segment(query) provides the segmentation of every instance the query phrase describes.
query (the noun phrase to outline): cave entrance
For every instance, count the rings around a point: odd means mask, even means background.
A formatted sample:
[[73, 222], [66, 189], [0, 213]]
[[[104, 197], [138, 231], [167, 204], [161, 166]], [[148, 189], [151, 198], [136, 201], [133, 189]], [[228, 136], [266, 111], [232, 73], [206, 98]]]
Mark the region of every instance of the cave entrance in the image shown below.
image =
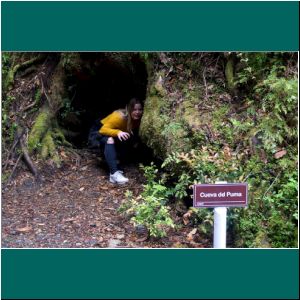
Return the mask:
[[146, 96], [147, 80], [147, 72], [145, 64], [138, 53], [80, 53], [80, 66], [73, 72], [67, 75], [66, 86], [68, 97], [64, 102], [65, 104], [61, 110], [59, 116], [60, 124], [64, 129], [65, 134], [68, 141], [78, 148], [86, 148], [89, 130], [96, 120], [101, 119], [113, 111], [120, 108], [124, 108], [131, 98], [135, 97], [139, 99], [143, 102]]

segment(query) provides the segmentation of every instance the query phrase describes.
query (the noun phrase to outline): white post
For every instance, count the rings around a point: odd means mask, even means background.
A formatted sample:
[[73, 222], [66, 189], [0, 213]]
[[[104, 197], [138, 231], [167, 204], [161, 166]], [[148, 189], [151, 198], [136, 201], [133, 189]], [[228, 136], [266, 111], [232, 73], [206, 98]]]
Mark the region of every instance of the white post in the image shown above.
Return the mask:
[[213, 247], [216, 248], [226, 248], [226, 226], [227, 208], [225, 207], [217, 207], [215, 208], [214, 209], [214, 232]]
[[[225, 207], [215, 207], [214, 210], [214, 232], [213, 247], [216, 248], [226, 248], [226, 228], [227, 220], [226, 222], [227, 214], [227, 208]], [[228, 182], [216, 182], [216, 184], [223, 184]]]

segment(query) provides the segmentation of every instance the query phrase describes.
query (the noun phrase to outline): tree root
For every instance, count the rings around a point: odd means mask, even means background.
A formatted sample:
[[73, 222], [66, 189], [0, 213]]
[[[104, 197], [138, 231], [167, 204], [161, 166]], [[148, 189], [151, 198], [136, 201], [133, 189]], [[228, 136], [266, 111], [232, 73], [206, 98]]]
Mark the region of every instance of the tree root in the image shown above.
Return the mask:
[[53, 138], [53, 134], [52, 130], [49, 129], [46, 134], [42, 141], [42, 145], [41, 154], [42, 158], [45, 159], [49, 157], [53, 158], [52, 159], [58, 167], [60, 166], [61, 162], [59, 157], [57, 153], [55, 143]]
[[36, 119], [34, 124], [30, 132], [28, 139], [28, 147], [29, 153], [31, 153], [38, 148], [42, 140], [51, 126], [51, 121], [52, 115], [49, 109], [45, 107], [39, 114]]
[[6, 90], [10, 90], [12, 89], [16, 73], [21, 70], [27, 68], [35, 63], [39, 62], [40, 61], [46, 57], [46, 55], [45, 54], [41, 54], [29, 60], [24, 62], [25, 63], [15, 65], [9, 72], [7, 78], [6, 82], [4, 84], [4, 89]]
[[18, 158], [9, 177], [6, 183], [6, 185], [8, 185], [13, 177], [14, 174], [19, 162], [23, 155], [23, 153], [21, 153]]
[[13, 154], [14, 150], [18, 144], [23, 135], [25, 131], [23, 131], [25, 130], [21, 131], [17, 133], [18, 135], [8, 153], [6, 161], [4, 164], [3, 170], [6, 170], [7, 167], [9, 162], [10, 156]]
[[62, 145], [66, 146], [67, 147], [72, 147], [72, 144], [67, 141], [63, 132], [58, 126], [58, 124], [53, 131], [53, 137], [56, 139], [61, 141]]
[[[8, 179], [6, 183], [6, 185], [9, 184], [13, 177], [21, 158], [23, 158], [30, 172], [37, 178], [38, 174], [38, 172], [31, 159], [26, 148], [22, 139], [24, 133], [24, 129], [21, 134], [18, 137], [11, 150], [11, 152], [13, 151], [15, 147], [19, 144], [21, 149], [21, 153], [18, 157], [17, 161], [16, 161]], [[4, 167], [6, 168], [7, 167], [7, 163]]]
[[37, 177], [38, 173], [38, 172], [31, 159], [30, 158], [30, 157], [26, 148], [22, 139], [20, 139], [20, 145], [23, 155], [24, 160], [29, 169], [34, 176]]

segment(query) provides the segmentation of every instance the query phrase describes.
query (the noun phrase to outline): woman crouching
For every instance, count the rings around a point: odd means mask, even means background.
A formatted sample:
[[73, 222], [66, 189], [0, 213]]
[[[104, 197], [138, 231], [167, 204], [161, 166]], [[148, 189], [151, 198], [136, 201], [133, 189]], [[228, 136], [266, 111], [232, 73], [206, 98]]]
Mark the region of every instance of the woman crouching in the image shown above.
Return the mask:
[[135, 98], [132, 98], [125, 109], [120, 109], [115, 111], [103, 119], [101, 121], [102, 126], [99, 131], [100, 135], [100, 141], [101, 145], [104, 149], [104, 156], [110, 171], [110, 182], [120, 184], [128, 183], [128, 179], [124, 176], [122, 171], [118, 168], [117, 153], [120, 158], [126, 159], [133, 147], [136, 147], [138, 140], [138, 131], [140, 126], [140, 122], [143, 114], [143, 107], [141, 102]]

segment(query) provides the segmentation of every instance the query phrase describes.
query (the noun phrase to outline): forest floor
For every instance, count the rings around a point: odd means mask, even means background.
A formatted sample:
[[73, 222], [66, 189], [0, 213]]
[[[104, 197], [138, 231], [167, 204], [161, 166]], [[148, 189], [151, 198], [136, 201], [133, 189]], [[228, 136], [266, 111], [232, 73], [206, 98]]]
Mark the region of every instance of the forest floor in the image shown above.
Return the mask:
[[58, 169], [47, 166], [40, 168], [39, 180], [35, 180], [29, 172], [21, 169], [10, 183], [2, 186], [2, 248], [9, 248], [211, 248], [211, 242], [201, 238], [190, 224], [184, 225], [183, 216], [186, 211], [179, 211], [175, 206], [171, 209], [173, 220], [179, 225], [179, 229], [169, 231], [166, 237], [160, 239], [151, 237], [146, 234], [137, 232], [130, 220], [118, 212], [118, 208], [126, 199], [125, 195], [126, 190], [131, 190], [135, 196], [141, 193], [144, 180], [142, 172], [136, 164], [124, 165], [124, 171], [130, 182], [125, 185], [116, 185], [109, 182], [107, 172], [102, 162], [97, 159], [96, 155], [86, 150], [77, 150], [76, 156], [66, 156], [62, 166]]

